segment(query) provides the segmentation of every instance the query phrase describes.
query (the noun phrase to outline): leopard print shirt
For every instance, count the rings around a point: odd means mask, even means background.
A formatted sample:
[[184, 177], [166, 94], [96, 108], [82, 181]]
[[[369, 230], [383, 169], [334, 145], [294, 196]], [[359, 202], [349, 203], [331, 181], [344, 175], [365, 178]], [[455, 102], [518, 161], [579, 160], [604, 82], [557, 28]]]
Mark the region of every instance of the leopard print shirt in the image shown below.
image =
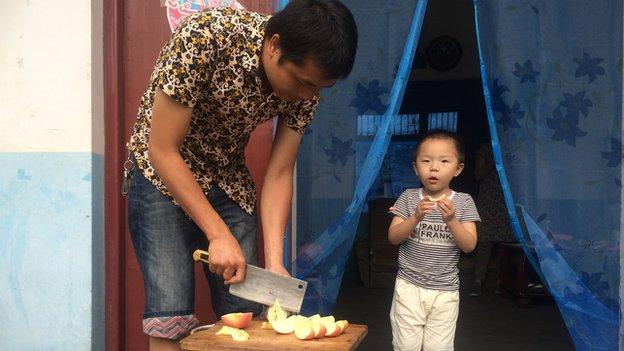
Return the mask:
[[147, 90], [141, 98], [137, 120], [128, 147], [136, 160], [138, 169], [166, 196], [172, 197], [150, 163], [147, 151], [155, 92], [159, 89], [180, 103], [193, 109], [189, 130], [180, 150], [184, 160], [202, 189], [207, 194], [212, 185], [216, 184], [247, 212], [252, 214], [256, 201], [255, 187], [244, 161], [245, 148], [251, 133], [256, 126], [278, 115], [280, 122], [302, 135], [311, 121], [318, 105], [319, 98], [318, 94], [310, 101], [284, 102], [271, 92], [267, 92], [263, 72], [260, 66], [260, 57], [265, 25], [270, 16], [228, 8], [219, 8], [193, 14], [185, 19], [175, 31], [158, 56]]

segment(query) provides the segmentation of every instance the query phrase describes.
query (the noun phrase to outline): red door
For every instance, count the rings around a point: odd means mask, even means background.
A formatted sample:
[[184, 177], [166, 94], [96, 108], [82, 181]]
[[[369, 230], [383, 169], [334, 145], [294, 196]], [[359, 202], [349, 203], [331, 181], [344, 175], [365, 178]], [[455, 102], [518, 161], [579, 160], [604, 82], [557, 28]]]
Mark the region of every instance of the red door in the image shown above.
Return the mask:
[[[122, 164], [126, 157], [125, 144], [129, 137], [136, 115], [139, 99], [145, 89], [158, 52], [169, 36], [170, 31], [166, 16], [166, 9], [160, 5], [161, 0], [141, 1], [119, 0], [104, 0], [104, 68], [105, 90], [105, 179], [106, 311], [106, 350], [148, 350], [147, 338], [142, 332], [141, 316], [144, 302], [142, 281], [127, 229], [126, 202], [120, 195]], [[269, 157], [272, 137], [272, 124], [268, 122], [258, 127], [252, 136], [245, 156], [255, 182], [260, 187]], [[211, 323], [215, 317], [210, 308], [209, 290], [198, 265], [196, 272], [198, 285], [196, 291], [197, 315], [202, 323]], [[247, 9], [264, 13], [273, 13], [273, 0], [239, 0]], [[263, 249], [258, 250], [263, 262]]]

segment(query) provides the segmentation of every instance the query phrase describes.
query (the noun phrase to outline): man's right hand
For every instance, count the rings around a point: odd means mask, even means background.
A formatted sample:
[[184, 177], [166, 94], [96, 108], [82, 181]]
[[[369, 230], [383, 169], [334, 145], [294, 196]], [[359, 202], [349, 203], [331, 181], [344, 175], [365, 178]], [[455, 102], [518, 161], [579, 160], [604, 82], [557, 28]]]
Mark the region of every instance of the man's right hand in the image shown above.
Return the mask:
[[209, 256], [209, 270], [218, 275], [222, 275], [226, 284], [233, 284], [243, 282], [246, 271], [246, 261], [239, 244], [232, 234], [228, 233], [211, 240], [208, 248]]
[[172, 195], [203, 232], [218, 235], [207, 235], [209, 242], [209, 268], [211, 272], [223, 276], [226, 284], [238, 283], [243, 281], [245, 274], [246, 262], [240, 246], [218, 214], [210, 204], [191, 171], [180, 154], [180, 149], [188, 133], [193, 109], [179, 103], [162, 91], [157, 90], [154, 100], [151, 129], [148, 150], [150, 160], [158, 175]]

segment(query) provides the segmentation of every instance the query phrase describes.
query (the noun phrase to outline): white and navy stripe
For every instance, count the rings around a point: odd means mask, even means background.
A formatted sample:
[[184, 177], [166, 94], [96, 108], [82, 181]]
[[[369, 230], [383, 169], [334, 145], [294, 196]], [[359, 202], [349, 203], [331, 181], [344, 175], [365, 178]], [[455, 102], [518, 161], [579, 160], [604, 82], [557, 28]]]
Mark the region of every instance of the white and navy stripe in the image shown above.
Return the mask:
[[[407, 240], [401, 243], [399, 249], [399, 266], [398, 277], [423, 288], [436, 290], [449, 291], [459, 290], [459, 281], [457, 264], [459, 260], [460, 250], [455, 243], [454, 239], [442, 217], [440, 210], [435, 210], [425, 216], [421, 222], [417, 224]], [[459, 222], [479, 222], [480, 218], [473, 200], [469, 194], [452, 191], [449, 198], [454, 203], [456, 216]], [[424, 198], [422, 187], [417, 189], [407, 189], [399, 198], [394, 205], [393, 214], [405, 219], [414, 214], [417, 206]]]

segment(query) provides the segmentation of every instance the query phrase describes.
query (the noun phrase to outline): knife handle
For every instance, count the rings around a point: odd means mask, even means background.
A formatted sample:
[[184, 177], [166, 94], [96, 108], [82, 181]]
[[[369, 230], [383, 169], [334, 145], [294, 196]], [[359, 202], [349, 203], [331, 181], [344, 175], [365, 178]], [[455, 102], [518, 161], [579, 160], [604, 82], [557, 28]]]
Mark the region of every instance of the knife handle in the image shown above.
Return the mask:
[[204, 250], [196, 249], [193, 253], [193, 257], [194, 261], [201, 261], [207, 264], [209, 264], [209, 254], [208, 252]]

